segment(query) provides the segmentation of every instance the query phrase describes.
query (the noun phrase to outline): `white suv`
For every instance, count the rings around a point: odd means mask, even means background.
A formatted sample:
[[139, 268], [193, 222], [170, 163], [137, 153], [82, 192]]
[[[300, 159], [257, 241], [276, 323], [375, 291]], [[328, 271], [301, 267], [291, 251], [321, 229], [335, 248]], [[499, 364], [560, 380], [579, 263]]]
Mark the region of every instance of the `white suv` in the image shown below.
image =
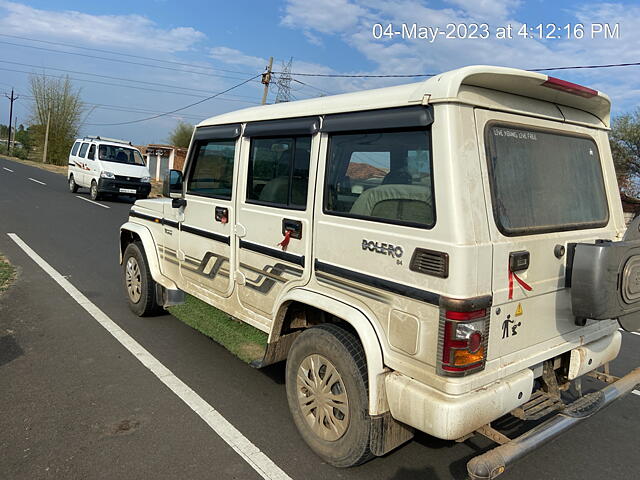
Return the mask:
[[140, 199], [147, 198], [151, 190], [150, 173], [139, 150], [129, 142], [97, 136], [88, 136], [75, 141], [70, 152], [68, 164], [68, 177], [69, 189], [73, 194], [81, 187], [89, 188], [92, 200], [98, 200], [101, 196], [112, 195], [130, 195]]
[[[195, 129], [184, 172], [172, 170], [165, 183], [165, 199], [137, 201], [120, 233], [124, 283], [132, 311], [144, 316], [182, 300], [185, 291], [270, 335], [262, 366], [286, 359], [286, 389], [292, 417], [302, 437], [321, 458], [336, 466], [352, 466], [387, 452], [410, 439], [415, 428], [441, 439], [462, 440], [477, 433], [504, 444], [468, 462], [470, 478], [494, 478], [520, 457], [632, 390], [640, 380], [640, 368], [618, 380], [605, 366], [620, 353], [621, 329], [640, 330], [640, 235], [637, 222], [626, 231], [608, 139], [610, 100], [603, 93], [538, 73], [478, 65], [445, 73], [420, 83], [246, 109], [210, 118]], [[522, 420], [548, 419], [523, 436], [509, 440], [489, 423], [509, 413]], [[568, 399], [566, 391], [585, 374], [612, 383], [598, 392]]]

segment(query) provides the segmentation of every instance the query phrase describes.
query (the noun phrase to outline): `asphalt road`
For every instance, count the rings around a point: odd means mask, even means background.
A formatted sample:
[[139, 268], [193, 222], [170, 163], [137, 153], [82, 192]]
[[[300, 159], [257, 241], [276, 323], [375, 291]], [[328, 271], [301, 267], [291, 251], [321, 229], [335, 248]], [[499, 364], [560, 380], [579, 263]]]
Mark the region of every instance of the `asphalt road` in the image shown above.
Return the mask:
[[[106, 208], [87, 202], [88, 192], [69, 193], [63, 176], [0, 158], [0, 249], [20, 271], [17, 284], [0, 298], [0, 479], [71, 478], [115, 478], [252, 479], [261, 477], [204, 422], [120, 344], [10, 240], [6, 233], [15, 233], [156, 358], [211, 405], [293, 479], [464, 479], [468, 460], [492, 445], [479, 437], [460, 444], [442, 441], [420, 434], [406, 446], [357, 468], [340, 470], [323, 463], [303, 443], [289, 417], [284, 384], [284, 364], [255, 371], [209, 339], [169, 315], [144, 320], [130, 313], [123, 293], [118, 255], [118, 227], [126, 220], [130, 201], [100, 201]], [[517, 464], [500, 479], [625, 479], [638, 477], [638, 454], [640, 443], [640, 397], [631, 394]], [[613, 374], [622, 374], [640, 364], [640, 337], [624, 333], [622, 353], [613, 365]]]

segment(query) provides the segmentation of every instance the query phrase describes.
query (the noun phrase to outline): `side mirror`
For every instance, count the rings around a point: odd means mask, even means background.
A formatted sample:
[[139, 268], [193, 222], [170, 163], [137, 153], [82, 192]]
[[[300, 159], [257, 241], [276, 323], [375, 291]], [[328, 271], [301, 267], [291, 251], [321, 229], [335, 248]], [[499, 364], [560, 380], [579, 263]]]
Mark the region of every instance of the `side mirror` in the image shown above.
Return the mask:
[[165, 176], [163, 184], [163, 196], [170, 198], [182, 198], [183, 188], [183, 173], [179, 170], [170, 170]]

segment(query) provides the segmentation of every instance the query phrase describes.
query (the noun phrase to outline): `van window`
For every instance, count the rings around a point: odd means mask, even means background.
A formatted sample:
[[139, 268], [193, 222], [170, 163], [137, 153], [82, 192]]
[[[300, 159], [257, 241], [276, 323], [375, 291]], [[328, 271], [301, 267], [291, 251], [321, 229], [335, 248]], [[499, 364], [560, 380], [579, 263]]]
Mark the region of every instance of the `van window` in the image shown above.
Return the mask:
[[90, 159], [95, 160], [95, 156], [96, 148], [95, 144], [91, 144], [90, 148], [89, 149], [88, 157], [86, 158]]
[[80, 142], [75, 142], [73, 146], [71, 151], [71, 155], [74, 156], [76, 155], [80, 146]]
[[89, 144], [87, 143], [83, 143], [80, 149], [80, 151], [78, 155], [80, 157], [85, 158], [86, 153], [89, 146]]
[[309, 168], [311, 145], [311, 136], [299, 136], [301, 137], [254, 138], [251, 142], [248, 177], [247, 196], [247, 202], [290, 208], [305, 209], [306, 205], [309, 177]]
[[215, 140], [213, 141], [202, 141], [197, 143], [194, 150], [194, 162], [189, 174], [187, 186], [187, 193], [223, 199], [230, 200], [232, 195], [233, 172], [236, 140]]
[[110, 162], [128, 164], [140, 166], [145, 166], [144, 160], [140, 152], [134, 149], [112, 145], [100, 145], [98, 151], [98, 156], [100, 160]]
[[432, 166], [429, 130], [410, 130], [405, 131], [384, 131], [361, 133], [335, 134], [330, 136], [324, 206], [326, 213], [385, 222], [423, 227], [432, 227], [435, 221], [435, 211], [433, 199]]
[[590, 138], [534, 129], [517, 128], [506, 125], [493, 124], [488, 126], [486, 132], [494, 215], [498, 227], [507, 235], [527, 234], [554, 231], [600, 227], [607, 224], [609, 215], [599, 154], [595, 142]]

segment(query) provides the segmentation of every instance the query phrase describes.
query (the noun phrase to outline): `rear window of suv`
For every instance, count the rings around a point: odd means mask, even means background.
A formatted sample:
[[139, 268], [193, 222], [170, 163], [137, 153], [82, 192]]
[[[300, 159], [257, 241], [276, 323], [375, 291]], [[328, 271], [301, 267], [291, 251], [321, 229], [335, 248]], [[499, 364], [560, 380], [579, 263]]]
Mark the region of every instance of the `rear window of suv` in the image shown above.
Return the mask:
[[555, 231], [572, 230], [601, 227], [607, 224], [609, 215], [600, 159], [596, 144], [591, 138], [537, 129], [524, 128], [494, 123], [489, 125], [485, 132], [495, 219], [498, 227], [506, 235], [523, 235]]

